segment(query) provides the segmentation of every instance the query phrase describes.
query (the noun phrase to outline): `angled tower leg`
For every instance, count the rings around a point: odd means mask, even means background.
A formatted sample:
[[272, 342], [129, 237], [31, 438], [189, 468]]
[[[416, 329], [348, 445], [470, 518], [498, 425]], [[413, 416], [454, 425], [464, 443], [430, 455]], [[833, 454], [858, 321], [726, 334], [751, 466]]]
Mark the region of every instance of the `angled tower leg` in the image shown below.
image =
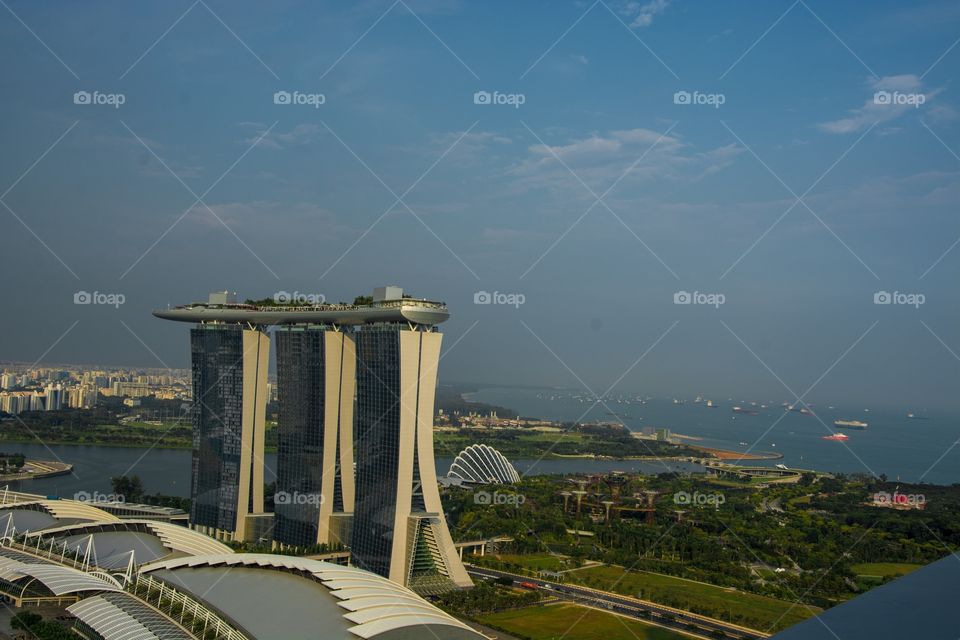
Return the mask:
[[350, 543], [343, 529], [346, 515], [353, 511], [354, 484], [353, 471], [353, 416], [356, 360], [352, 333], [324, 326], [289, 326], [278, 328], [276, 334], [279, 402], [278, 443], [278, 475], [275, 502], [276, 523], [273, 538], [282, 544], [303, 547], [315, 544]]
[[432, 438], [435, 388], [442, 336], [434, 330], [405, 324], [381, 324], [361, 327], [357, 333], [357, 496], [351, 549], [353, 563], [425, 594], [472, 585], [455, 549], [445, 521], [437, 487]]
[[194, 410], [194, 438], [191, 492], [191, 525], [221, 539], [245, 540], [250, 533], [247, 529], [248, 515], [263, 515], [263, 465], [267, 370], [269, 354], [269, 336], [259, 328], [243, 328], [238, 325], [209, 324], [196, 326], [191, 333]]

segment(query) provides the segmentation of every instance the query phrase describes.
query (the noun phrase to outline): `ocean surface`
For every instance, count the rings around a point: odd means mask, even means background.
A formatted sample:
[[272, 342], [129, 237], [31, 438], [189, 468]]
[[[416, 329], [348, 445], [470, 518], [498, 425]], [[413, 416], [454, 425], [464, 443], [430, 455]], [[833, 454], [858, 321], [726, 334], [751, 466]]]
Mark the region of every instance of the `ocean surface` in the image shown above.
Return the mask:
[[[683, 404], [675, 404], [669, 398], [652, 398], [641, 404], [636, 396], [615, 396], [592, 408], [593, 402], [568, 390], [488, 388], [464, 396], [469, 400], [510, 408], [522, 415], [562, 421], [621, 421], [634, 432], [646, 427], [670, 429], [673, 433], [696, 437], [700, 440], [680, 440], [692, 444], [742, 451], [778, 452], [784, 459], [756, 463], [768, 465], [782, 463], [792, 467], [836, 472], [885, 474], [891, 480], [951, 484], [960, 482], [960, 415], [914, 411], [916, 418], [908, 418], [909, 409], [898, 411], [853, 407], [811, 406], [815, 416], [786, 411], [779, 402], [756, 401], [758, 406], [752, 406], [749, 400], [711, 398], [718, 407], [709, 408], [686, 397]], [[866, 430], [836, 429], [832, 423], [837, 419], [865, 421], [870, 425]], [[846, 442], [822, 440], [835, 430], [850, 436]], [[756, 411], [757, 415], [732, 412], [734, 406]]]

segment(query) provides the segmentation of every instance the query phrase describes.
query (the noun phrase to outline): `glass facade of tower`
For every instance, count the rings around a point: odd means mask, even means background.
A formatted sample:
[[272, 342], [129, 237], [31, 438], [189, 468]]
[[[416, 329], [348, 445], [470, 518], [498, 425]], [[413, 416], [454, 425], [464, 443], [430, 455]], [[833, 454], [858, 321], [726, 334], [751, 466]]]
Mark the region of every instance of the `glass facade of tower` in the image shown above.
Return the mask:
[[276, 346], [279, 411], [278, 422], [278, 449], [274, 539], [286, 545], [305, 546], [317, 544], [320, 500], [335, 498], [331, 496], [321, 498], [323, 462], [325, 400], [324, 396], [325, 370], [324, 330], [320, 329], [297, 327], [280, 327], [275, 334]]
[[231, 531], [236, 528], [238, 495], [240, 476], [243, 397], [243, 331], [239, 325], [198, 325], [191, 332], [193, 399], [193, 446], [191, 500], [191, 524]]
[[389, 577], [397, 499], [397, 482], [400, 458], [400, 417], [401, 413], [400, 364], [400, 325], [384, 324], [363, 327], [356, 332], [357, 354], [357, 398], [355, 436], [356, 482], [356, 503], [351, 548], [353, 565]]

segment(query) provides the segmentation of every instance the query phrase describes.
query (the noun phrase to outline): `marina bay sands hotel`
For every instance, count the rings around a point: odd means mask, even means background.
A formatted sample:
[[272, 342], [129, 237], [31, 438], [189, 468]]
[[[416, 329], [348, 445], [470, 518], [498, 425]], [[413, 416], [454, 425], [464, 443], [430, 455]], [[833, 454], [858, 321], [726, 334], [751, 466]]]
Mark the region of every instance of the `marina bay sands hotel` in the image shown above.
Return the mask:
[[[225, 293], [212, 294], [208, 301], [153, 312], [159, 318], [192, 323], [193, 436], [191, 527], [221, 540], [256, 541], [271, 539], [286, 547], [339, 543], [350, 548], [352, 564], [426, 594], [472, 584], [456, 552], [442, 510], [436, 477], [432, 435], [437, 373], [442, 336], [436, 326], [450, 317], [445, 304], [407, 297], [399, 287], [380, 287], [368, 304], [238, 304]], [[264, 452], [270, 329], [275, 332], [279, 410], [275, 513], [264, 511]]]

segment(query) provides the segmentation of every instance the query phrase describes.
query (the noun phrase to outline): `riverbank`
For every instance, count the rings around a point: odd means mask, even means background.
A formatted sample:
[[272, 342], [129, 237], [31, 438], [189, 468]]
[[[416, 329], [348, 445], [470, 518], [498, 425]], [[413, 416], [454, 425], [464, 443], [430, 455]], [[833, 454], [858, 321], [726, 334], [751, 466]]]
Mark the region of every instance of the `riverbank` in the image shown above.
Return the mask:
[[723, 461], [736, 460], [747, 460], [751, 461], [768, 460], [776, 460], [783, 459], [784, 455], [776, 452], [759, 452], [747, 453], [730, 450], [692, 445], [687, 445], [689, 448], [697, 450]]
[[57, 461], [30, 460], [29, 459], [25, 460], [21, 471], [17, 473], [0, 474], [0, 482], [10, 482], [35, 479], [46, 478], [70, 474], [73, 470], [73, 464]]

